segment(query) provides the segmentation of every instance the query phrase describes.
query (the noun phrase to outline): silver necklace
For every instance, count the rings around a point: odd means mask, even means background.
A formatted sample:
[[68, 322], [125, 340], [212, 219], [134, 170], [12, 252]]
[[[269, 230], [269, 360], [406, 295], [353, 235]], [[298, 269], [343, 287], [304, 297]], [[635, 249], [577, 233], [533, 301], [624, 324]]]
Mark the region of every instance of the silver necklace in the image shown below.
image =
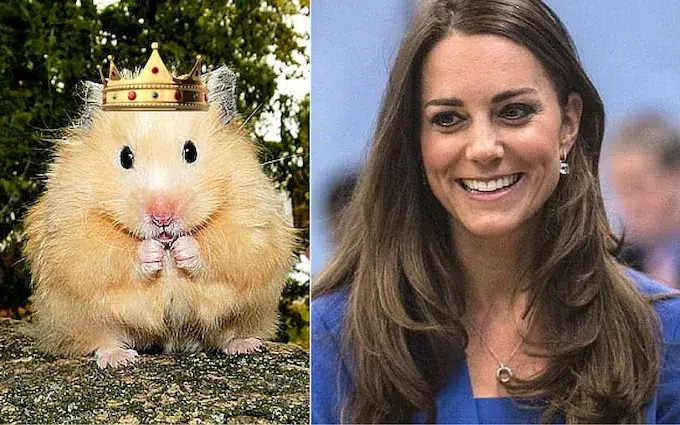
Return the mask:
[[518, 344], [514, 349], [506, 361], [501, 361], [484, 338], [482, 332], [470, 321], [469, 323], [471, 328], [478, 334], [481, 342], [498, 364], [498, 368], [496, 372], [496, 378], [502, 385], [507, 383], [513, 378], [513, 372], [509, 365], [521, 346], [523, 345], [525, 338], [522, 334], [522, 338]]

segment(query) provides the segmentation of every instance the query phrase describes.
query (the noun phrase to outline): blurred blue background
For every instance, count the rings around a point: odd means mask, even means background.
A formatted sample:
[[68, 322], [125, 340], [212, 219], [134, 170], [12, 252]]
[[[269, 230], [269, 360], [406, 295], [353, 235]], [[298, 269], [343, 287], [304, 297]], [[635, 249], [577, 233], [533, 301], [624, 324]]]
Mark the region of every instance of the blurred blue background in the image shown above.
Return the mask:
[[[311, 201], [311, 244], [313, 273], [317, 273], [328, 259], [332, 249], [326, 199], [333, 183], [347, 172], [360, 168], [367, 153], [382, 95], [393, 59], [415, 2], [411, 0], [389, 0], [375, 1], [312, 1], [312, 28]], [[662, 108], [676, 121], [680, 122], [680, 0], [547, 0], [568, 28], [576, 44], [584, 66], [604, 100], [607, 114], [607, 129], [604, 148], [606, 157], [607, 144], [606, 138], [628, 113], [647, 107]], [[610, 199], [606, 175], [603, 175], [605, 201]]]

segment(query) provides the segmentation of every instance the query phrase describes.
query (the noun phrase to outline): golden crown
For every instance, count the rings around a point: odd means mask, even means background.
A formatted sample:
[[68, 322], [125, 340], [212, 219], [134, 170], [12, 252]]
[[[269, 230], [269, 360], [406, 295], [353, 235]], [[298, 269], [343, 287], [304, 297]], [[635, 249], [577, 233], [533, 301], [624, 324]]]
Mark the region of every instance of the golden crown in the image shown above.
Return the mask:
[[151, 45], [153, 50], [146, 65], [136, 78], [124, 80], [113, 62], [113, 57], [108, 57], [110, 64], [109, 78], [105, 80], [101, 70], [101, 66], [98, 66], [103, 82], [103, 110], [207, 110], [209, 107], [206, 87], [201, 78], [201, 56], [199, 55], [190, 73], [176, 78], [170, 73], [164, 64], [158, 52], [159, 43], [155, 42]]

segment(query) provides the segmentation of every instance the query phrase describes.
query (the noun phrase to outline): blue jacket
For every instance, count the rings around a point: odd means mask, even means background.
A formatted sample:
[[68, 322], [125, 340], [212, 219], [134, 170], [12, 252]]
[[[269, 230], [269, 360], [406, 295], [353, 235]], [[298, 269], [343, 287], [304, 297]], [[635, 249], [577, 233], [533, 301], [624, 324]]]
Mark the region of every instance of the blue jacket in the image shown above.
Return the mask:
[[[347, 384], [349, 378], [348, 367], [340, 356], [340, 343], [348, 295], [346, 291], [342, 291], [316, 298], [312, 301], [312, 367], [311, 371], [312, 389], [312, 423], [339, 423], [339, 413], [342, 401], [339, 395], [342, 391], [340, 387]], [[538, 422], [541, 412], [537, 410], [521, 409], [508, 398], [474, 399], [466, 362], [462, 359], [456, 365], [444, 388], [437, 394], [437, 422], [442, 423], [517, 423]], [[657, 392], [650, 401], [647, 416], [647, 423], [680, 423], [680, 298], [673, 298], [653, 304], [660, 319], [663, 335], [662, 368]], [[629, 275], [643, 293], [650, 295], [668, 292], [667, 288], [638, 272], [630, 270]], [[413, 420], [420, 423], [425, 419], [423, 415], [416, 415]]]

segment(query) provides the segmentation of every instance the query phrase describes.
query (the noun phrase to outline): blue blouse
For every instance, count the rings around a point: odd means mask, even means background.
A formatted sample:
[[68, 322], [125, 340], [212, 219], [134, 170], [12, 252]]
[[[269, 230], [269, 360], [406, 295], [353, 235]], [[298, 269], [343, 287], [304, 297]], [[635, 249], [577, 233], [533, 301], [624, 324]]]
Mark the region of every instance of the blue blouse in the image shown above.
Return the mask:
[[478, 422], [484, 424], [526, 424], [537, 423], [540, 421], [541, 411], [535, 409], [523, 408], [517, 405], [515, 401], [509, 397], [503, 397], [501, 398], [479, 398], [475, 399], [475, 403]]
[[[312, 423], [338, 423], [341, 404], [340, 388], [348, 383], [349, 376], [348, 369], [340, 355], [341, 336], [348, 295], [345, 290], [313, 299], [312, 306], [311, 395]], [[512, 398], [474, 398], [466, 361], [461, 359], [455, 366], [444, 387], [436, 396], [437, 422], [442, 423], [537, 423], [542, 413], [539, 409], [528, 408], [517, 404]], [[647, 423], [680, 423], [680, 298], [673, 298], [653, 304], [661, 323], [664, 343], [662, 366], [657, 392], [650, 401], [647, 413]], [[668, 288], [635, 271], [629, 270], [629, 275], [643, 294], [651, 295], [669, 292]], [[419, 423], [425, 420], [424, 415], [415, 415], [414, 420]]]

